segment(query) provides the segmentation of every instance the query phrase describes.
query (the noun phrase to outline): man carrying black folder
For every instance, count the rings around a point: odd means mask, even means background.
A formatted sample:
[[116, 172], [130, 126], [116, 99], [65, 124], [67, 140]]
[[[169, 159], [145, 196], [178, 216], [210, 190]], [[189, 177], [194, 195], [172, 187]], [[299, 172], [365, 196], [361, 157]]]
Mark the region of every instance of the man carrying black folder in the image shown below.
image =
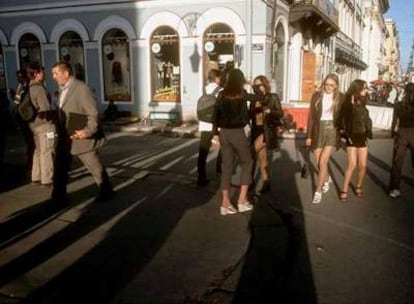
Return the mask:
[[56, 150], [54, 179], [53, 183], [52, 200], [56, 203], [65, 206], [68, 202], [66, 186], [68, 181], [68, 174], [71, 164], [72, 155], [76, 155], [92, 175], [98, 187], [99, 191], [95, 201], [105, 201], [110, 199], [113, 194], [113, 189], [106, 171], [99, 157], [98, 148], [104, 144], [105, 138], [99, 124], [98, 111], [95, 99], [89, 87], [83, 82], [73, 77], [73, 72], [71, 66], [66, 62], [58, 62], [53, 65], [52, 70], [52, 77], [59, 86], [59, 94], [57, 102], [58, 113], [57, 124], [57, 129], [58, 137]]

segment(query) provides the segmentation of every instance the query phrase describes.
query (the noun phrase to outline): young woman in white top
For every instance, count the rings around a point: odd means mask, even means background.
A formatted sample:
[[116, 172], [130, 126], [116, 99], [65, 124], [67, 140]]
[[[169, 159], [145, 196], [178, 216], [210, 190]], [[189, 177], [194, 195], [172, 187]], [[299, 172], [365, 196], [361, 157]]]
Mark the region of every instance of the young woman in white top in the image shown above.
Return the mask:
[[328, 163], [332, 152], [340, 147], [340, 136], [337, 128], [338, 124], [337, 120], [340, 107], [342, 103], [343, 97], [338, 88], [339, 80], [337, 75], [329, 73], [323, 81], [321, 90], [314, 93], [311, 99], [307, 128], [306, 145], [313, 152], [319, 171], [318, 180], [312, 202], [316, 204], [321, 202], [322, 198], [322, 193], [327, 193], [329, 190], [330, 177], [328, 173]]

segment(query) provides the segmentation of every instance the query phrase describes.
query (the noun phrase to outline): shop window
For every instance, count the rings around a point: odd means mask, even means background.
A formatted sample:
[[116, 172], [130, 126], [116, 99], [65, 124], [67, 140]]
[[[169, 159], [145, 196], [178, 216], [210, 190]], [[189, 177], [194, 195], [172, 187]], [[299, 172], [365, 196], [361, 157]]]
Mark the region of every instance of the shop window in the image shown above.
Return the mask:
[[125, 33], [119, 29], [111, 29], [103, 35], [102, 44], [102, 48], [104, 88], [104, 92], [105, 100], [122, 101], [127, 102], [131, 102], [131, 91], [130, 68], [129, 41]]
[[79, 34], [73, 31], [69, 31], [64, 33], [61, 37], [59, 41], [59, 57], [61, 61], [68, 62], [72, 67], [75, 77], [80, 80], [85, 81], [84, 58], [84, 51], [83, 42]]
[[219, 23], [211, 26], [205, 31], [203, 39], [203, 56], [204, 60], [203, 65], [203, 80], [204, 86], [207, 82], [207, 77], [209, 69], [218, 69], [222, 71], [226, 71], [230, 68], [233, 68], [235, 59], [234, 55], [235, 51], [235, 36], [233, 31], [228, 25]]
[[42, 61], [41, 54], [41, 50], [40, 43], [37, 37], [31, 33], [27, 33], [22, 36], [19, 41], [18, 45], [19, 55], [20, 69], [26, 69], [29, 62], [35, 61], [41, 63]]
[[159, 102], [180, 102], [180, 72], [179, 49], [179, 38], [177, 32], [173, 29], [167, 26], [163, 26], [156, 29], [153, 33], [150, 40], [151, 60], [151, 72], [152, 100]]

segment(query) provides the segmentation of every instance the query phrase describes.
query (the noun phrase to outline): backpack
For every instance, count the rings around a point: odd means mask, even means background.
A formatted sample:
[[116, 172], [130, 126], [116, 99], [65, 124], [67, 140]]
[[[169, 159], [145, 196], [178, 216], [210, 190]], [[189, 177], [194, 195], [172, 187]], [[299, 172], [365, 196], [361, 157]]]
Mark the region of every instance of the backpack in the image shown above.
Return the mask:
[[[18, 113], [21, 119], [26, 122], [30, 122], [34, 121], [37, 115], [37, 110], [33, 104], [30, 97], [30, 88], [25, 90], [24, 90], [21, 95], [21, 100], [17, 107]], [[33, 86], [32, 84], [30, 87]]]
[[213, 118], [214, 106], [217, 100], [216, 95], [221, 88], [221, 87], [217, 86], [211, 94], [204, 94], [198, 99], [197, 104], [197, 116], [200, 121], [209, 122], [211, 123]]

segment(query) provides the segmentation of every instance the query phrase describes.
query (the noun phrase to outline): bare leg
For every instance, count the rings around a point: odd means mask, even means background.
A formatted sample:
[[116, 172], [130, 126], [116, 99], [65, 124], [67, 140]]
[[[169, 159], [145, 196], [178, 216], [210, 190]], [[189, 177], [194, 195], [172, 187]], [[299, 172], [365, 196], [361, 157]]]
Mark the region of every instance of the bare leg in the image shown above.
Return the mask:
[[361, 148], [357, 148], [358, 169], [358, 172], [356, 186], [357, 188], [361, 188], [363, 183], [364, 178], [366, 174], [367, 163], [368, 149], [367, 147], [363, 147]]
[[318, 181], [316, 189], [317, 192], [321, 192], [324, 182], [328, 180], [328, 164], [329, 160], [334, 148], [331, 146], [327, 146], [322, 149], [316, 149], [314, 152], [315, 157], [317, 161], [319, 172], [318, 177]]
[[222, 206], [225, 207], [229, 207], [231, 205], [230, 192], [228, 189], [223, 189], [222, 192]]
[[247, 198], [248, 189], [248, 185], [241, 185], [238, 201], [239, 203], [243, 203], [248, 202], [248, 196]]
[[267, 163], [267, 158], [266, 143], [263, 142], [263, 135], [261, 135], [256, 138], [254, 145], [255, 145], [255, 152], [256, 150], [258, 161], [259, 159], [259, 164], [261, 175], [263, 181], [268, 181], [269, 179], [267, 168], [268, 164]]
[[352, 175], [357, 163], [357, 148], [353, 147], [347, 147], [348, 164], [347, 168], [345, 172], [342, 190], [342, 192], [348, 192], [349, 186], [352, 176]]

